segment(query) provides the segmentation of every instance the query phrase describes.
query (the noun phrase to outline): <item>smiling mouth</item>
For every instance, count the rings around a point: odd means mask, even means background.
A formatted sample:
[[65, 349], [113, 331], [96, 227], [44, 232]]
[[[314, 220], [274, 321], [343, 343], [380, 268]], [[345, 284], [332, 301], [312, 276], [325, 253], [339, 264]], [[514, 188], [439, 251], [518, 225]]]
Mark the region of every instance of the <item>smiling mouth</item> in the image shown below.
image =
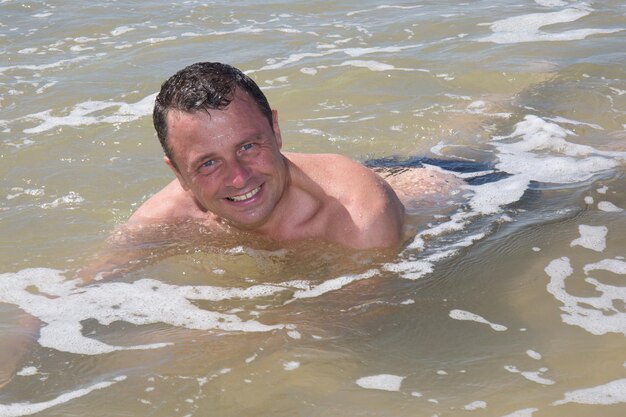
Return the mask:
[[248, 192], [248, 193], [237, 196], [230, 197], [226, 197], [227, 200], [234, 202], [239, 202], [247, 200], [251, 198], [259, 192], [261, 188], [261, 186], [260, 186], [256, 188]]

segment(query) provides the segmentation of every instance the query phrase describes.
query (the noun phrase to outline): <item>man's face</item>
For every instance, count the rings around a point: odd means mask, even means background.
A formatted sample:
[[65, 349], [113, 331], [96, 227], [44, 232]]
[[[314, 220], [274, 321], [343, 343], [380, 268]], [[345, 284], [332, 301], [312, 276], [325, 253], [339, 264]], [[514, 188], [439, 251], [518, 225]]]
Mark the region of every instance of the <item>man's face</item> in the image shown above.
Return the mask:
[[288, 182], [286, 162], [280, 151], [281, 140], [276, 111], [273, 112], [273, 127], [269, 123], [254, 101], [245, 93], [237, 91], [233, 100], [225, 110], [200, 111], [190, 114], [172, 110], [168, 115], [168, 140], [174, 156], [176, 167], [165, 157], [165, 162], [172, 168], [183, 188], [191, 192], [199, 205], [203, 208], [226, 220], [234, 226], [244, 230], [254, 230], [263, 226], [269, 219], [282, 196]]

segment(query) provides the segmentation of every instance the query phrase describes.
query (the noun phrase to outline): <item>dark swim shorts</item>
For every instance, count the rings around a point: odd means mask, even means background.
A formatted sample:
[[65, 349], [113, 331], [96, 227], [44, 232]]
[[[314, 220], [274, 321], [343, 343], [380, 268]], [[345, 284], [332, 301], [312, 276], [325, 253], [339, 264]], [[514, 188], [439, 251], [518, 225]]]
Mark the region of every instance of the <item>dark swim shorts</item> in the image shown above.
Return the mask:
[[468, 178], [464, 180], [471, 185], [478, 185], [493, 182], [510, 176], [510, 174], [496, 170], [494, 164], [490, 162], [459, 160], [451, 160], [423, 157], [417, 157], [401, 158], [393, 156], [368, 160], [362, 163], [367, 167], [386, 176], [391, 176], [396, 175], [410, 168], [422, 168], [426, 166], [436, 166], [445, 170], [457, 173], [467, 174], [488, 171], [495, 171], [486, 174]]

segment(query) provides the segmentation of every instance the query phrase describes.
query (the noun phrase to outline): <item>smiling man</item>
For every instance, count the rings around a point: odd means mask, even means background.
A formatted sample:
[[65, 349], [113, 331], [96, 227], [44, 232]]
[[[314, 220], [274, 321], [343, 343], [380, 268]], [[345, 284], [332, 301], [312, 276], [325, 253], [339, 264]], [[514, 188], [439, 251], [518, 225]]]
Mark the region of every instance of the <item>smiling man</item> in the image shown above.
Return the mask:
[[178, 72], [164, 83], [157, 97], [153, 116], [156, 131], [165, 153], [164, 160], [177, 178], [144, 203], [129, 219], [128, 226], [134, 226], [178, 219], [195, 219], [215, 233], [230, 233], [233, 229], [243, 233], [242, 237], [252, 234], [280, 243], [306, 239], [316, 239], [356, 249], [397, 247], [401, 242], [404, 208], [391, 186], [371, 170], [341, 155], [281, 153], [282, 139], [276, 110], [271, 109], [264, 95], [254, 81], [237, 69], [221, 63], [196, 63]]

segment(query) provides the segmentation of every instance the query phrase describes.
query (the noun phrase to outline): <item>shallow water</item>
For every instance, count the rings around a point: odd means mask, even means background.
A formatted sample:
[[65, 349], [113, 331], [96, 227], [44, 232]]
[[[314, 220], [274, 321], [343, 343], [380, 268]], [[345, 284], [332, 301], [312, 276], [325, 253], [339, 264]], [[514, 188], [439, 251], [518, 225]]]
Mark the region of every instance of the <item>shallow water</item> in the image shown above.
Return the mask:
[[[0, 391], [0, 416], [42, 415], [113, 416], [295, 415], [500, 416], [622, 416], [626, 410], [625, 176], [626, 144], [626, 7], [619, 1], [585, 3], [559, 0], [392, 3], [344, 1], [210, 2], [26, 2], [0, 1], [0, 156], [1, 160], [0, 347], [21, 331], [16, 318], [34, 315], [45, 323], [38, 342], [27, 347], [16, 373]], [[338, 152], [362, 161], [390, 157], [401, 160], [416, 156], [467, 162], [508, 174], [482, 181], [490, 172], [459, 172], [469, 185], [450, 199], [463, 203], [450, 213], [450, 205], [413, 211], [410, 224], [417, 228], [404, 250], [393, 258], [309, 246], [271, 251], [239, 247], [218, 251], [192, 241], [182, 253], [136, 270], [117, 280], [77, 289], [76, 274], [97, 253], [106, 237], [146, 199], [171, 179], [151, 126], [151, 102], [162, 81], [183, 66], [201, 60], [228, 62], [248, 72], [265, 90], [272, 106], [278, 109], [285, 151]], [[15, 354], [0, 350], [0, 362], [5, 369]]]

